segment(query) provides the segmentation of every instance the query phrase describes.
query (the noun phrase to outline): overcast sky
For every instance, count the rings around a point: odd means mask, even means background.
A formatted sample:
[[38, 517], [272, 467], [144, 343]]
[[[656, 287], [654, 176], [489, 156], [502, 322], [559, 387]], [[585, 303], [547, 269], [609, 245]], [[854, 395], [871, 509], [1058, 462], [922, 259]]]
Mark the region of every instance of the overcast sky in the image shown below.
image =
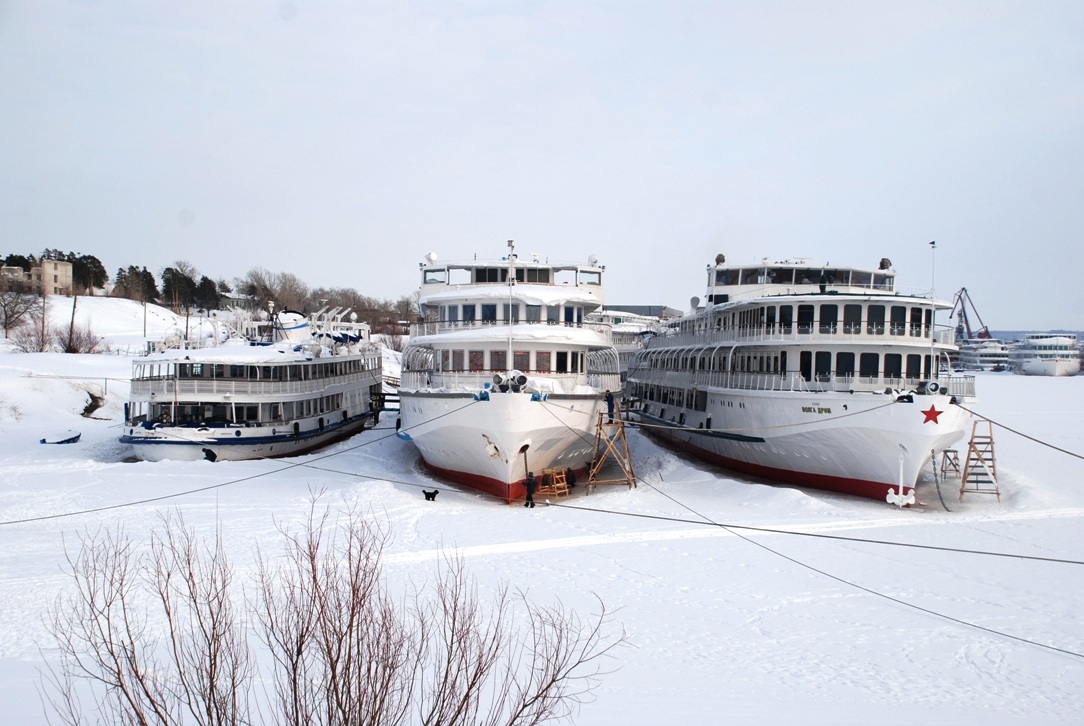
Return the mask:
[[156, 273], [180, 259], [213, 278], [238, 278], [254, 267], [296, 274], [312, 286], [349, 286], [378, 297], [398, 298], [417, 287], [417, 265], [430, 250], [442, 258], [501, 255], [512, 238], [519, 250], [570, 261], [596, 254], [607, 267], [607, 302], [687, 306], [691, 295], [704, 296], [705, 268], [719, 251], [735, 262], [805, 256], [819, 262], [873, 266], [884, 256], [893, 260], [903, 290], [951, 296], [965, 286], [991, 329], [1084, 328], [1084, 128], [1084, 2], [931, 2], [587, 2], [108, 1], [0, 0], [0, 253], [37, 253], [48, 247], [96, 255], [108, 270], [143, 264]]

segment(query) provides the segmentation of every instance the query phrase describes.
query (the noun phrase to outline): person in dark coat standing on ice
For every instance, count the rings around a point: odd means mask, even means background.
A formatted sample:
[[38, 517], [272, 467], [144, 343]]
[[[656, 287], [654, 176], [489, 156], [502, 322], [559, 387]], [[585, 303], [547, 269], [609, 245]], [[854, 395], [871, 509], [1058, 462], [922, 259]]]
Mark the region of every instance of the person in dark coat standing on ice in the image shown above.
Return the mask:
[[607, 389], [605, 392], [605, 399], [607, 407], [608, 423], [614, 423], [614, 412], [615, 404], [613, 395], [611, 391]]
[[532, 472], [529, 471], [525, 482], [526, 490], [526, 500], [524, 506], [526, 507], [535, 508], [534, 495], [537, 488], [537, 481]]

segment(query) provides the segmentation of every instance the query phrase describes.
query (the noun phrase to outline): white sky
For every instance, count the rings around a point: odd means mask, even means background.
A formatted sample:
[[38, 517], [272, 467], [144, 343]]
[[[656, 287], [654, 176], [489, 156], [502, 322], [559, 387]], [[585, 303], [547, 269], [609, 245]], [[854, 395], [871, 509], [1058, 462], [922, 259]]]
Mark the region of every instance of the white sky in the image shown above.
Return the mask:
[[519, 250], [565, 260], [596, 254], [608, 268], [607, 301], [687, 307], [690, 296], [703, 296], [704, 268], [719, 251], [736, 261], [803, 256], [835, 264], [875, 265], [882, 256], [893, 260], [903, 289], [951, 295], [966, 285], [985, 323], [995, 329], [1082, 328], [1077, 246], [1084, 228], [1084, 4], [1077, 2], [431, 2], [212, 2], [190, 3], [0, 0], [0, 252], [30, 253], [51, 247], [97, 255], [111, 275], [121, 266], [145, 265], [156, 273], [177, 260], [191, 261], [202, 274], [232, 279], [257, 266], [298, 275], [312, 286], [348, 286], [387, 299], [413, 292], [423, 254], [497, 256], [513, 238]]

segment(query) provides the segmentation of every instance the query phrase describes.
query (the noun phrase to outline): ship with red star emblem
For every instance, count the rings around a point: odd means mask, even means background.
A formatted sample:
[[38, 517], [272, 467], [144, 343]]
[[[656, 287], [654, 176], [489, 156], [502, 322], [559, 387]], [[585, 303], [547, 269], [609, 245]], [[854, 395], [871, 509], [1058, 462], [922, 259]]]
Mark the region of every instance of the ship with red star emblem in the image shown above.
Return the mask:
[[976, 393], [974, 375], [950, 375], [946, 353], [955, 349], [952, 320], [939, 325], [936, 313], [951, 310], [951, 305], [932, 296], [899, 293], [890, 260], [869, 268], [816, 264], [804, 259], [729, 265], [721, 254], [707, 269], [707, 296], [702, 305], [696, 297], [690, 313], [672, 322], [668, 331], [649, 340], [630, 363], [625, 394], [638, 404], [639, 421], [645, 430], [710, 462], [776, 482], [885, 500], [912, 494], [925, 470], [932, 481], [931, 457], [955, 445], [964, 435]]

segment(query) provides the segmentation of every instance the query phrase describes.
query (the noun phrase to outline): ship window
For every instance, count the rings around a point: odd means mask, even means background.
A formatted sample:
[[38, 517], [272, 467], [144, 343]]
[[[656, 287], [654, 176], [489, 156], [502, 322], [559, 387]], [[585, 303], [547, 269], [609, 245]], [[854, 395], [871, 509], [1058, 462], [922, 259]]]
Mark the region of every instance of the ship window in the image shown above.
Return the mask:
[[756, 284], [763, 272], [763, 268], [754, 268], [750, 269], [745, 269], [741, 270], [741, 284], [746, 285]]
[[798, 305], [798, 333], [811, 333], [813, 329], [814, 315], [814, 305]]
[[568, 353], [564, 351], [558, 351], [556, 354], [556, 373], [565, 373], [569, 372], [568, 359]]
[[773, 268], [768, 270], [768, 282], [772, 284], [787, 285], [791, 285], [793, 282], [793, 269], [789, 268]]
[[468, 352], [469, 366], [470, 372], [480, 372], [484, 370], [485, 366], [485, 352], [478, 350], [472, 350]]
[[515, 322], [519, 322], [520, 318], [520, 307], [518, 303], [514, 304], [504, 303], [502, 309], [503, 317], [505, 321]]
[[229, 377], [232, 378], [242, 379], [245, 378], [245, 366], [241, 365], [235, 365], [231, 364], [229, 368]]
[[507, 353], [503, 350], [494, 350], [490, 352], [490, 369], [496, 371], [504, 371], [508, 369], [507, 362]]
[[843, 332], [847, 334], [859, 334], [861, 331], [861, 319], [862, 309], [861, 305], [855, 304], [846, 304], [844, 308]]
[[506, 273], [506, 269], [498, 268], [475, 268], [475, 283], [499, 282], [501, 279], [501, 271]]
[[893, 290], [894, 284], [894, 276], [878, 273], [873, 274], [873, 282], [872, 284], [874, 289], [890, 291]]
[[526, 322], [541, 322], [541, 305], [526, 305]]
[[717, 270], [715, 274], [715, 286], [723, 286], [730, 285], [732, 281], [730, 270]]
[[442, 284], [446, 282], [447, 278], [447, 269], [426, 269], [423, 273], [423, 284]]
[[595, 271], [590, 271], [580, 270], [578, 278], [578, 284], [583, 285], [601, 285], [601, 272]]
[[550, 269], [539, 269], [531, 268], [526, 270], [526, 281], [529, 283], [537, 283], [548, 284], [550, 280]]
[[465, 370], [464, 363], [464, 350], [453, 350], [451, 354], [452, 370], [455, 371], [461, 371]]
[[851, 285], [859, 287], [870, 287], [872, 283], [872, 273], [867, 272], [852, 270], [851, 275]]
[[921, 374], [921, 356], [916, 354], [907, 355], [906, 370], [906, 376], [910, 379], [918, 379]]
[[846, 285], [848, 282], [848, 273], [846, 270], [828, 269], [823, 271], [823, 274], [825, 281], [828, 285]]
[[840, 377], [852, 377], [855, 372], [855, 354], [852, 352], [839, 352], [836, 357], [836, 375]]
[[883, 305], [871, 305], [868, 307], [867, 320], [867, 333], [875, 335], [884, 335], [885, 309]]
[[833, 334], [837, 332], [838, 314], [838, 306], [835, 304], [822, 304], [820, 307], [820, 324], [819, 331], [823, 334]]
[[884, 355], [884, 377], [887, 379], [898, 379], [902, 377], [902, 354], [889, 353]]
[[513, 368], [522, 371], [530, 371], [530, 351], [513, 351]]
[[779, 308], [779, 319], [781, 332], [789, 334], [792, 330], [793, 316], [793, 306], [789, 305], [781, 305]]
[[463, 321], [467, 323], [473, 323], [476, 319], [476, 306], [473, 304], [463, 304]]
[[811, 381], [812, 371], [812, 351], [801, 351], [800, 354], [799, 368], [801, 377], [807, 381]]
[[877, 378], [879, 374], [879, 359], [880, 357], [878, 353], [862, 353], [859, 360], [860, 366], [859, 375], [864, 378]]
[[815, 373], [819, 381], [827, 381], [831, 375], [831, 368], [832, 356], [831, 352], [825, 351], [817, 351], [815, 357]]
[[459, 318], [459, 305], [448, 305], [446, 315], [446, 320], [453, 323], [457, 322]]
[[550, 367], [551, 355], [550, 351], [539, 351], [535, 353], [536, 367], [537, 371], [541, 373], [550, 373]]
[[907, 308], [902, 306], [892, 306], [890, 312], [890, 320], [891, 324], [890, 335], [905, 335], [907, 315]]
[[483, 324], [496, 322], [497, 318], [497, 308], [496, 304], [481, 304], [481, 310], [482, 320]]
[[910, 335], [914, 337], [920, 337], [922, 334], [922, 309], [918, 307], [913, 307], [910, 311]]
[[765, 309], [765, 315], [764, 319], [766, 332], [771, 333], [775, 331], [776, 317], [776, 306], [770, 306]]

